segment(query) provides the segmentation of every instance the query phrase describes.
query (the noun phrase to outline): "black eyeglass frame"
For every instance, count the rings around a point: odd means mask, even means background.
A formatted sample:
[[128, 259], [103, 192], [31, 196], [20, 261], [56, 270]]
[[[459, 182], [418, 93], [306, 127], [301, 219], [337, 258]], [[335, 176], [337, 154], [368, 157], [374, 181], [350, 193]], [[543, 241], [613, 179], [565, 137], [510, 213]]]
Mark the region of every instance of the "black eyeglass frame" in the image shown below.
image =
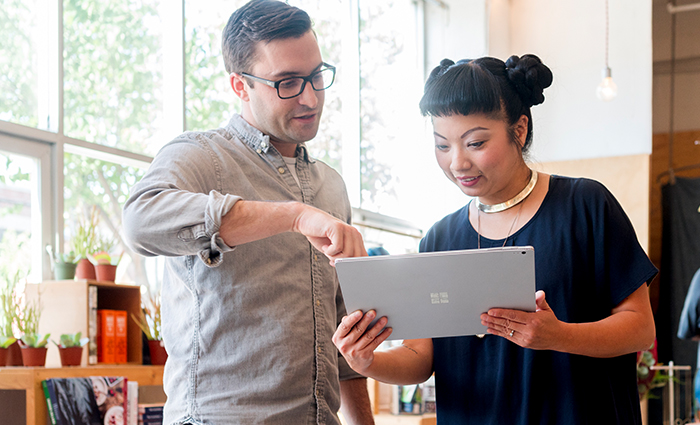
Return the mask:
[[[262, 83], [276, 89], [279, 98], [284, 100], [294, 98], [302, 94], [305, 89], [306, 83], [310, 83], [314, 91], [323, 91], [330, 87], [334, 82], [336, 71], [336, 67], [324, 62], [322, 64], [322, 68], [305, 77], [289, 77], [276, 81], [268, 80], [245, 73], [241, 73], [242, 76]], [[285, 81], [293, 79], [298, 79], [300, 78], [303, 80], [299, 93], [293, 96], [284, 97], [280, 94], [279, 87]], [[331, 70], [333, 74], [332, 75], [331, 81], [326, 87], [318, 89], [315, 87], [312, 80], [318, 74], [327, 70]]]

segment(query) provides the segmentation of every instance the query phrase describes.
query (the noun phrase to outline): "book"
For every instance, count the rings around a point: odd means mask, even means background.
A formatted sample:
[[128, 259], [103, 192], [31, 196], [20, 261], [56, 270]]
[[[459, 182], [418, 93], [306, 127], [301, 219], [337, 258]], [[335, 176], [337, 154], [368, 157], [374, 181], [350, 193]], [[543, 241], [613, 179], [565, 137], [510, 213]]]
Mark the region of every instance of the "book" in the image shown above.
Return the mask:
[[51, 425], [57, 425], [56, 415], [55, 412], [57, 405], [55, 407], [53, 400], [55, 397], [52, 399], [50, 391], [49, 392], [47, 381], [43, 379], [42, 386], [44, 393], [47, 405], [47, 409]]
[[53, 378], [46, 380], [48, 390], [53, 386], [54, 393], [49, 392], [53, 402], [60, 407], [53, 410], [56, 417], [56, 425], [126, 425], [124, 413], [126, 408], [127, 386], [127, 379], [123, 377], [112, 377], [95, 376], [86, 378]]
[[162, 424], [163, 420], [163, 410], [164, 406], [163, 403], [155, 403], [151, 404], [138, 404], [138, 425], [155, 425]]
[[127, 356], [128, 352], [127, 341], [127, 311], [116, 310], [114, 311], [115, 319], [115, 362], [118, 364], [122, 364], [127, 363]]
[[96, 339], [97, 343], [98, 363], [115, 363], [115, 338], [116, 340], [115, 316], [113, 310], [99, 309], [97, 311], [98, 325]]
[[127, 381], [127, 407], [126, 412], [127, 422], [126, 420], [127, 425], [138, 425], [138, 382], [134, 381]]
[[98, 349], [96, 337], [98, 329], [97, 314], [97, 286], [93, 285], [88, 285], [88, 335], [89, 339], [88, 348], [88, 364], [93, 365], [97, 364], [98, 360]]

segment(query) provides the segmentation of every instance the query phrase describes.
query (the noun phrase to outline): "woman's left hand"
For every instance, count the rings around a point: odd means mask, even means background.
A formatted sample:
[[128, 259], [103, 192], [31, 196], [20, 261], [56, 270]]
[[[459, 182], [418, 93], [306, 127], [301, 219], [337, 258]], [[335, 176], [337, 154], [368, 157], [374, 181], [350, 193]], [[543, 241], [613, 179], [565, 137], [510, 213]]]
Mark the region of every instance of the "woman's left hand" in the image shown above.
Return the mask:
[[481, 315], [481, 323], [488, 327], [487, 333], [503, 337], [522, 347], [539, 350], [554, 349], [560, 345], [563, 337], [563, 323], [559, 321], [554, 313], [546, 302], [544, 291], [536, 291], [536, 312], [525, 312], [517, 310], [502, 309], [494, 308]]

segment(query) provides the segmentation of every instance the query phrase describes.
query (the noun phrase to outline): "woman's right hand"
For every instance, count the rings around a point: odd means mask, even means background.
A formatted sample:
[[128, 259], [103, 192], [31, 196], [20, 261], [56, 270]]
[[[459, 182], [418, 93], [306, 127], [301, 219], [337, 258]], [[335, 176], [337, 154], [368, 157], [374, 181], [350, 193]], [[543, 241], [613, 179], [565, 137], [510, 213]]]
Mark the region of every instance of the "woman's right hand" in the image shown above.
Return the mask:
[[351, 368], [360, 374], [367, 375], [367, 372], [374, 360], [374, 350], [391, 335], [392, 329], [388, 328], [384, 329], [388, 321], [387, 317], [381, 317], [371, 328], [367, 329], [376, 317], [376, 313], [373, 309], [364, 314], [359, 309], [342, 319], [332, 339], [337, 348], [346, 360]]

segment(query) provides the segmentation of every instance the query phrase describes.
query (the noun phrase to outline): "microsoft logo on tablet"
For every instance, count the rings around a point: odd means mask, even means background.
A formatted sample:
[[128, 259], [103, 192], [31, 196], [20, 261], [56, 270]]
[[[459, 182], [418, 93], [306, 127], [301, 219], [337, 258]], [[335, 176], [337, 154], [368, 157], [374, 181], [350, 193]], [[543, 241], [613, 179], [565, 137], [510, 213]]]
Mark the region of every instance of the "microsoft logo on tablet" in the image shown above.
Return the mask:
[[449, 303], [448, 294], [447, 292], [442, 292], [438, 293], [430, 293], [431, 303], [434, 304], [438, 304]]

